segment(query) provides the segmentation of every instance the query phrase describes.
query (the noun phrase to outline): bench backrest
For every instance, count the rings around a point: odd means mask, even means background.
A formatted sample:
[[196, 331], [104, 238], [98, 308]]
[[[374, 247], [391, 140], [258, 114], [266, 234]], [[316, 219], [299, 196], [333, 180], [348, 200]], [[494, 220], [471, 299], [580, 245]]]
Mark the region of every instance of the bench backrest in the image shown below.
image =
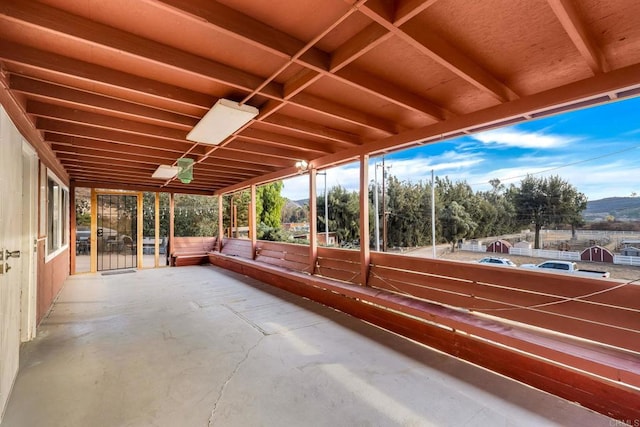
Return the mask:
[[443, 260], [436, 260], [391, 254], [372, 252], [369, 285], [374, 287], [428, 301], [511, 320], [626, 349], [640, 352], [640, 284], [626, 284], [614, 281], [531, 271], [516, 268], [488, 266]]
[[223, 241], [223, 245], [221, 251], [222, 254], [228, 255], [237, 256], [249, 259], [253, 259], [252, 249], [251, 245], [251, 241], [247, 239], [229, 238], [225, 238]]
[[320, 276], [341, 281], [353, 283], [361, 283], [360, 278], [361, 273], [360, 264], [360, 253], [358, 250], [340, 249], [336, 248], [318, 247], [318, 257], [314, 273]]
[[272, 265], [302, 272], [310, 272], [311, 269], [309, 261], [309, 246], [289, 243], [266, 241], [258, 241], [256, 245], [256, 261], [263, 262]]
[[171, 242], [172, 254], [199, 253], [205, 254], [212, 251], [215, 246], [217, 241], [217, 237], [174, 237], [173, 241]]

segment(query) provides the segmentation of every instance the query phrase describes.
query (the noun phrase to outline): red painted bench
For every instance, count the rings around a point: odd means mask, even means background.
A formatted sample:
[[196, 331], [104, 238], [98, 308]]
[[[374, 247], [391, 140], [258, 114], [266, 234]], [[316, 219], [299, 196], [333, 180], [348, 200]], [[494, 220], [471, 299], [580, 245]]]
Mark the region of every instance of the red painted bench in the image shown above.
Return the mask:
[[[270, 242], [255, 258], [212, 253], [209, 257], [211, 263], [254, 278], [332, 307], [404, 336], [618, 419], [640, 419], [640, 391], [640, 347], [639, 343], [640, 286], [622, 284], [604, 280], [555, 277], [541, 273], [424, 259], [372, 252], [368, 287], [355, 284], [359, 270], [358, 252], [318, 247], [318, 261], [312, 275], [284, 259], [290, 245]], [[308, 251], [308, 247], [301, 246], [295, 251]]]

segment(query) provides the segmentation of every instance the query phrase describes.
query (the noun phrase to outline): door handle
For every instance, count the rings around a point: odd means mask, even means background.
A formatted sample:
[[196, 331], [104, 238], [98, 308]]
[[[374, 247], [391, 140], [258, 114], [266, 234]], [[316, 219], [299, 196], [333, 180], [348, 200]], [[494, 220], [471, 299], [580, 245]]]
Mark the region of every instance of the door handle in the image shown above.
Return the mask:
[[7, 250], [6, 249], [6, 254], [5, 259], [14, 258], [20, 258], [21, 252], [20, 250], [11, 251]]

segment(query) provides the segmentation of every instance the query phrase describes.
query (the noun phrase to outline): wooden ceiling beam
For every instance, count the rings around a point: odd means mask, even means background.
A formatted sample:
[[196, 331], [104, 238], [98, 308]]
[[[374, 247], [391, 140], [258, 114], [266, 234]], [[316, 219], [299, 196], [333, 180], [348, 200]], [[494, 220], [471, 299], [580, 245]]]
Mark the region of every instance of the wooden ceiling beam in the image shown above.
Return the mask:
[[[145, 166], [141, 164], [135, 165], [115, 165], [107, 159], [88, 159], [71, 158], [65, 159], [62, 163], [67, 170], [71, 171], [86, 170], [90, 171], [109, 170], [114, 172], [125, 173], [132, 171], [139, 173], [147, 173], [150, 178], [158, 166]], [[235, 182], [239, 179], [254, 176], [250, 174], [246, 174], [230, 172], [226, 169], [218, 168], [213, 169], [208, 165], [201, 163], [196, 168], [198, 175], [219, 180], [227, 180], [231, 182]]]
[[64, 145], [70, 147], [69, 149], [78, 148], [88, 148], [97, 150], [106, 151], [127, 155], [131, 154], [145, 156], [155, 159], [160, 159], [172, 163], [176, 161], [177, 157], [169, 152], [146, 147], [140, 147], [124, 144], [119, 144], [111, 142], [79, 137], [72, 137], [67, 135], [48, 133], [46, 135], [46, 141], [51, 143], [56, 146]]
[[232, 150], [258, 154], [262, 153], [273, 156], [291, 160], [292, 159], [297, 160], [309, 157], [309, 153], [307, 151], [295, 149], [285, 148], [262, 144], [258, 144], [248, 139], [244, 139], [243, 137], [237, 137], [234, 141], [229, 144], [225, 145], [225, 148]]
[[563, 27], [575, 46], [583, 57], [594, 74], [608, 72], [610, 68], [603, 54], [594, 41], [582, 21], [573, 3], [569, 0], [547, 0], [551, 8]]
[[[491, 74], [458, 50], [448, 42], [434, 33], [426, 30], [421, 23], [410, 20], [400, 26], [394, 24], [395, 17], [389, 18], [389, 11], [383, 6], [386, 2], [375, 1], [364, 4], [360, 9], [367, 16], [419, 51], [423, 55], [427, 56], [474, 86], [488, 93], [502, 102], [518, 99], [518, 95]], [[394, 10], [391, 15], [395, 14]]]
[[334, 73], [357, 59], [394, 35], [384, 27], [375, 22], [373, 22], [332, 52], [330, 67], [330, 71]]
[[103, 150], [98, 148], [88, 147], [72, 146], [64, 144], [54, 143], [50, 145], [59, 158], [63, 154], [92, 157], [94, 158], [118, 160], [123, 159], [131, 163], [140, 163], [148, 165], [155, 165], [156, 168], [159, 164], [171, 164], [172, 162], [170, 157], [165, 158], [151, 157], [146, 155], [130, 153], [121, 151]]
[[438, 121], [444, 120], [453, 116], [451, 112], [439, 106], [412, 92], [391, 84], [386, 81], [373, 76], [354, 67], [348, 67], [336, 72], [335, 76], [348, 84], [356, 82], [358, 86], [370, 94], [374, 94], [379, 97], [387, 101], [425, 115], [427, 119]]
[[[198, 22], [205, 22], [216, 30], [265, 50], [284, 59], [289, 59], [305, 48], [306, 43], [221, 4], [204, 0], [191, 1], [179, 0], [162, 0], [161, 2], [189, 15]], [[360, 33], [334, 53], [330, 54], [315, 47], [308, 47], [296, 62], [309, 69], [302, 71], [284, 85], [283, 98], [288, 100], [322, 77], [337, 78], [356, 88], [362, 88], [375, 95], [380, 95], [375, 91], [370, 91], [370, 87], [361, 85], [359, 80], [336, 76], [335, 72], [365, 53], [389, 37], [389, 32], [379, 25], [372, 25]], [[397, 90], [387, 90], [383, 96], [388, 101], [407, 108], [416, 109], [416, 105], [422, 106], [416, 110], [441, 120], [443, 115], [433, 113], [440, 108], [423, 99], [407, 103], [406, 91], [398, 87]], [[412, 5], [403, 8], [408, 14]], [[351, 121], [351, 116], [347, 115], [343, 117]], [[360, 71], [359, 76], [365, 75], [365, 71]], [[372, 80], [374, 76], [370, 76], [364, 80]], [[385, 82], [386, 87], [394, 86]], [[399, 94], [398, 99], [393, 94]], [[415, 95], [411, 98], [419, 98]]]
[[[263, 78], [209, 59], [189, 54], [184, 51], [129, 33], [117, 29], [40, 3], [25, 2], [14, 0], [7, 0], [0, 3], [0, 14], [8, 18], [48, 32], [53, 32], [79, 41], [90, 46], [97, 45], [110, 49], [119, 54], [126, 54], [143, 61], [193, 75], [197, 75], [239, 90], [250, 92], [263, 84]], [[262, 87], [260, 95], [282, 99], [282, 86], [272, 82]]]
[[330, 117], [343, 120], [353, 124], [384, 133], [388, 135], [394, 134], [399, 131], [397, 124], [388, 120], [347, 107], [309, 94], [301, 93], [291, 99], [297, 106], [317, 112], [319, 112]]
[[117, 88], [143, 95], [149, 99], [148, 104], [153, 105], [154, 100], [176, 104], [176, 111], [180, 111], [181, 107], [197, 108], [203, 114], [207, 112], [217, 99], [209, 95], [149, 79], [56, 54], [24, 45], [0, 40], [0, 59], [21, 66], [26, 66], [67, 77], [78, 79], [91, 83], [97, 93], [107, 94], [112, 92], [112, 88]]
[[112, 189], [132, 191], [161, 192], [185, 194], [192, 194], [209, 196], [213, 195], [213, 190], [200, 190], [187, 187], [182, 188], [154, 186], [147, 184], [138, 185], [116, 184], [107, 180], [102, 181], [89, 179], [85, 179], [81, 180], [74, 180], [75, 187], [88, 188]]
[[127, 116], [135, 121], [153, 122], [158, 125], [189, 131], [199, 122], [197, 118], [139, 104], [121, 100], [111, 97], [93, 93], [45, 82], [14, 74], [9, 78], [11, 89], [17, 92], [33, 95], [54, 102], [64, 102], [67, 108], [79, 108], [91, 111], [99, 110], [109, 115], [118, 114]]
[[327, 154], [337, 152], [338, 148], [335, 144], [329, 143], [321, 143], [310, 140], [305, 140], [288, 136], [252, 128], [246, 128], [237, 136], [240, 138], [257, 142], [264, 144], [300, 150], [312, 154]]
[[275, 168], [282, 167], [287, 167], [292, 163], [286, 159], [284, 159], [270, 155], [262, 154], [256, 154], [244, 152], [239, 154], [237, 151], [224, 147], [220, 147], [215, 153], [216, 158], [231, 160], [243, 163], [249, 163], [255, 165], [262, 165]]
[[421, 13], [439, 0], [396, 0], [393, 23], [397, 26], [399, 26]]
[[68, 108], [56, 105], [43, 103], [36, 101], [29, 101], [27, 104], [27, 113], [39, 117], [47, 118], [96, 127], [113, 130], [117, 130], [124, 133], [129, 133], [183, 143], [187, 143], [186, 137], [188, 132], [181, 130], [134, 121], [81, 110]]
[[362, 143], [359, 136], [331, 128], [304, 120], [295, 118], [281, 114], [273, 114], [260, 122], [298, 133], [311, 136], [328, 139], [344, 146], [348, 146], [361, 145]]
[[[179, 154], [183, 153], [191, 147], [192, 143], [184, 142], [180, 143], [157, 138], [126, 133], [115, 130], [95, 127], [45, 118], [39, 118], [36, 122], [36, 127], [42, 131], [99, 140], [116, 143], [164, 150], [173, 153], [179, 157]], [[204, 154], [204, 147], [198, 146], [192, 153], [199, 155]]]
[[[159, 4], [164, 4], [182, 13], [186, 12], [196, 23], [205, 23], [217, 31], [221, 31], [227, 35], [242, 41], [280, 57], [284, 60], [288, 60], [305, 47], [306, 43], [272, 27], [220, 3], [207, 0], [161, 0]], [[329, 54], [317, 48], [311, 47], [302, 55], [302, 60], [306, 63], [313, 64], [314, 67], [327, 68], [329, 61]]]

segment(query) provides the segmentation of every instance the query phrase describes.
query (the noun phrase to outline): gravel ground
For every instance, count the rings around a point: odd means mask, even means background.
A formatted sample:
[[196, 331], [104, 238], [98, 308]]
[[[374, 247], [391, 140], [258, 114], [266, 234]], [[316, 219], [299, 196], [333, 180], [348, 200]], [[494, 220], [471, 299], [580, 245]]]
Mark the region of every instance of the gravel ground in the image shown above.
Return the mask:
[[[587, 262], [577, 262], [579, 268], [610, 272], [612, 279], [627, 281], [632, 281], [637, 280], [640, 286], [640, 267], [636, 266], [629, 266], [603, 263]], [[450, 252], [450, 245], [445, 246], [441, 245], [436, 248], [437, 258], [471, 262], [477, 261], [485, 256], [494, 255], [489, 253], [462, 251]], [[502, 256], [511, 260], [518, 265], [525, 264], [538, 264], [547, 260], [546, 258], [540, 258], [521, 256], [514, 256], [506, 254], [494, 254], [497, 256]], [[404, 252], [406, 255], [432, 258], [432, 247], [425, 247]]]

